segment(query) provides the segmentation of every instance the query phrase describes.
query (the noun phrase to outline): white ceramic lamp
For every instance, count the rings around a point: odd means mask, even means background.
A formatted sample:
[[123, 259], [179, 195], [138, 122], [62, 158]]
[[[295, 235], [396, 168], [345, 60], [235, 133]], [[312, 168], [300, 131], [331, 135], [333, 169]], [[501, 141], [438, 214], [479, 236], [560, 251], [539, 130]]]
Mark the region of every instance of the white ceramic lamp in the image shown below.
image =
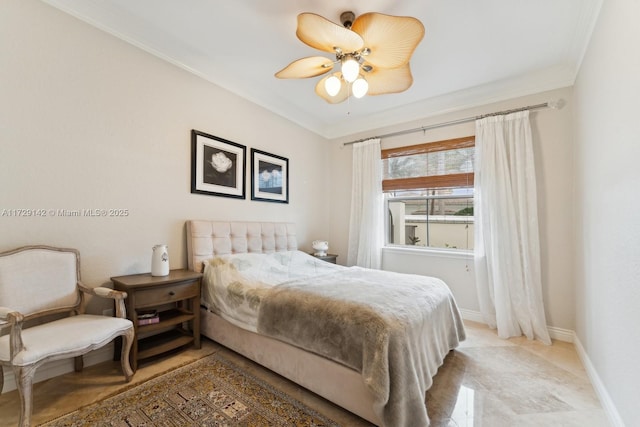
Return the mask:
[[328, 242], [326, 241], [317, 240], [312, 242], [312, 247], [314, 250], [314, 256], [326, 256], [327, 254], [328, 246]]

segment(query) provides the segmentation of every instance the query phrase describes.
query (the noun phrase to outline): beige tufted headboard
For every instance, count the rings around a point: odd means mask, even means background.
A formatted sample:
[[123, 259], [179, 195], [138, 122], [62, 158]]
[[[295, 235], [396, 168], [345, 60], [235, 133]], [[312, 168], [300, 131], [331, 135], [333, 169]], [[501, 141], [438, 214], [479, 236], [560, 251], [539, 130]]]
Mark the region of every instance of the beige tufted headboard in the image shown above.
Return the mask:
[[216, 255], [239, 253], [270, 253], [284, 251], [297, 250], [295, 227], [294, 223], [262, 222], [229, 222], [202, 220], [191, 220], [186, 222], [188, 268], [195, 271], [202, 272], [203, 268], [203, 262], [212, 258]]

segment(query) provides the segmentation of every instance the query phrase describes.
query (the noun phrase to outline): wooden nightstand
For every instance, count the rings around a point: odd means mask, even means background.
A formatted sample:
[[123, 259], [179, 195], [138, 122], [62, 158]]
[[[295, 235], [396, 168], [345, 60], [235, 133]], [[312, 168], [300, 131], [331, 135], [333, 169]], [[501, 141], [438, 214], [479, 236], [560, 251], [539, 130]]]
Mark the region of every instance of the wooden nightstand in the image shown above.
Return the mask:
[[336, 264], [338, 255], [334, 254], [328, 254], [324, 256], [317, 256], [312, 253], [310, 254], [315, 257], [324, 261]]
[[[114, 277], [110, 278], [114, 285], [114, 289], [127, 292], [127, 297], [125, 301], [127, 316], [133, 322], [136, 336], [131, 351], [131, 364], [133, 371], [137, 369], [138, 360], [148, 358], [191, 343], [200, 349], [200, 308], [201, 280], [202, 274], [186, 270], [171, 270], [169, 276], [153, 276], [149, 273]], [[157, 310], [159, 314], [159, 319], [158, 323], [139, 325], [138, 314], [142, 311]], [[117, 342], [114, 358], [119, 358], [121, 343]]]

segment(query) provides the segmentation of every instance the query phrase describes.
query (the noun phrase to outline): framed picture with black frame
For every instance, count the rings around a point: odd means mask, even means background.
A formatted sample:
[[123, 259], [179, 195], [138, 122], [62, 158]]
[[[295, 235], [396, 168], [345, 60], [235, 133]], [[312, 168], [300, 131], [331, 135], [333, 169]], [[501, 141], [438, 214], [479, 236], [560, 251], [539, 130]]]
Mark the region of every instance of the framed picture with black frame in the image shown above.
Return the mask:
[[252, 148], [251, 151], [251, 200], [280, 203], [289, 203], [289, 183], [288, 160], [289, 159]]
[[246, 147], [231, 141], [201, 132], [193, 129], [191, 135], [192, 152], [191, 183], [191, 193], [245, 199], [246, 194], [245, 189], [246, 173], [245, 169], [246, 161]]

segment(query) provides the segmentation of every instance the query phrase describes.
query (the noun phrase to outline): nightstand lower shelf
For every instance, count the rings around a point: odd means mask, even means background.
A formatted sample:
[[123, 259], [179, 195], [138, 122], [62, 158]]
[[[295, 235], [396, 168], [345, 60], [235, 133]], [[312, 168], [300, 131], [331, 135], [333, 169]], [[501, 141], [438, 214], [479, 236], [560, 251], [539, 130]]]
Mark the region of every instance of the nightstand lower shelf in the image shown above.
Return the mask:
[[194, 336], [180, 329], [174, 329], [144, 338], [139, 339], [138, 344], [138, 359], [143, 359], [158, 355], [185, 345], [190, 344], [194, 341]]

